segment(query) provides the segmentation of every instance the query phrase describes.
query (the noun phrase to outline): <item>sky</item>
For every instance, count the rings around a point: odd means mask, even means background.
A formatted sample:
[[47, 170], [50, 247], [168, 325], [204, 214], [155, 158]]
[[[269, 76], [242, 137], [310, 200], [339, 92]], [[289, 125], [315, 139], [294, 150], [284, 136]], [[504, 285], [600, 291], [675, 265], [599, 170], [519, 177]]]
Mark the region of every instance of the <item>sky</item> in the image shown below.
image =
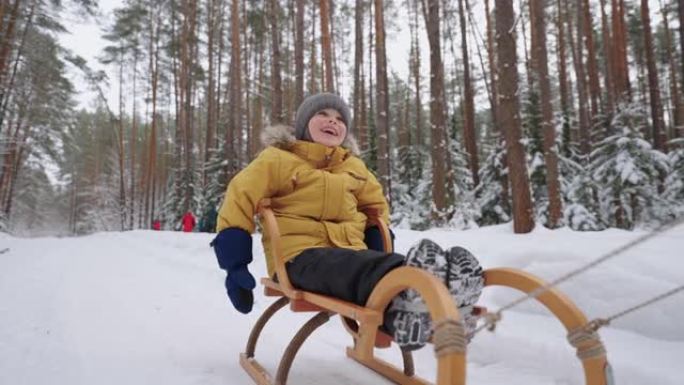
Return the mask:
[[[241, 385], [254, 384], [239, 365], [239, 353], [243, 352], [251, 326], [274, 298], [265, 296], [261, 288], [256, 289], [254, 310], [246, 316], [234, 310], [227, 299], [224, 286], [225, 273], [219, 269], [209, 243], [214, 234], [139, 230], [123, 232], [107, 232], [78, 237], [15, 238], [0, 232], [0, 270], [0, 384], [33, 385], [53, 384], [96, 385]], [[505, 311], [494, 333], [483, 331], [467, 346], [467, 384], [490, 385], [584, 385], [581, 364], [566, 339], [566, 331], [557, 319], [539, 305], [529, 301]], [[504, 267], [518, 268], [550, 281], [582, 266], [646, 233], [613, 229], [597, 232], [575, 232], [568, 229], [549, 230], [540, 226], [528, 234], [513, 234], [511, 223], [462, 231], [435, 228], [427, 231], [395, 230], [397, 252], [404, 253], [422, 238], [430, 238], [445, 249], [459, 244], [473, 253], [485, 269]], [[562, 284], [559, 288], [591, 319], [614, 314], [684, 283], [684, 226], [680, 226], [609, 260]], [[618, 319], [599, 331], [615, 376], [616, 385], [682, 385], [681, 359], [684, 355], [684, 292]], [[309, 337], [294, 360], [289, 383], [309, 385], [326, 384], [378, 385], [388, 383], [345, 356], [345, 348], [353, 342], [336, 316]], [[256, 358], [273, 374], [281, 355], [296, 329], [313, 315], [285, 310], [278, 312], [266, 326], [256, 348]], [[521, 296], [509, 288], [486, 288], [479, 304], [494, 312]], [[436, 374], [433, 348], [429, 346], [414, 353], [417, 374], [431, 381]], [[257, 278], [267, 275], [260, 235], [254, 235], [254, 260], [248, 268]], [[395, 346], [375, 352], [382, 358], [399, 365], [399, 349]]]

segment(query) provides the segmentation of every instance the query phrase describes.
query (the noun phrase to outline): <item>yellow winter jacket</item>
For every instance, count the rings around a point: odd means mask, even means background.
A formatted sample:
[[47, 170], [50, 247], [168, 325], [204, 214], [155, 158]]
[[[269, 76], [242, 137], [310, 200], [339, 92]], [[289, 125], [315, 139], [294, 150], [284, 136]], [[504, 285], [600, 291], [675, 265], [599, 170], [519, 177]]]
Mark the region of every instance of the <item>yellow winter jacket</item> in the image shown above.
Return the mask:
[[[384, 221], [389, 224], [389, 209], [380, 184], [363, 162], [348, 149], [341, 146], [332, 148], [316, 143], [295, 140], [290, 127], [269, 127], [264, 141], [269, 145], [245, 168], [234, 177], [229, 184], [218, 216], [217, 231], [232, 227], [241, 228], [252, 234], [255, 229], [254, 218], [260, 199], [270, 198], [280, 231], [283, 256], [286, 262], [307, 248], [324, 247], [338, 247], [359, 250], [367, 248], [364, 242], [364, 233], [367, 218], [362, 212], [369, 208], [381, 210]], [[273, 276], [275, 269], [268, 237], [265, 233], [262, 240], [267, 261], [268, 275]], [[355, 149], [355, 144], [351, 138], [344, 145]]]

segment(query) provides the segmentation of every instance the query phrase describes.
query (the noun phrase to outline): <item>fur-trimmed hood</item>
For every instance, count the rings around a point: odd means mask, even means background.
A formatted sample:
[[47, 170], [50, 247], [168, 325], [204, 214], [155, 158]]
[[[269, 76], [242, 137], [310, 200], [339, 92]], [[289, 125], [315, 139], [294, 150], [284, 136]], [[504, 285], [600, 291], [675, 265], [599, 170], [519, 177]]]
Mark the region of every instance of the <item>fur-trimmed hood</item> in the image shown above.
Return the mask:
[[[272, 146], [282, 149], [288, 150], [297, 140], [294, 133], [294, 127], [283, 125], [273, 125], [265, 128], [262, 132], [260, 138], [262, 143], [265, 147]], [[351, 133], [348, 133], [344, 141], [341, 145], [341, 147], [348, 149], [352, 154], [358, 157], [361, 154], [356, 140]]]

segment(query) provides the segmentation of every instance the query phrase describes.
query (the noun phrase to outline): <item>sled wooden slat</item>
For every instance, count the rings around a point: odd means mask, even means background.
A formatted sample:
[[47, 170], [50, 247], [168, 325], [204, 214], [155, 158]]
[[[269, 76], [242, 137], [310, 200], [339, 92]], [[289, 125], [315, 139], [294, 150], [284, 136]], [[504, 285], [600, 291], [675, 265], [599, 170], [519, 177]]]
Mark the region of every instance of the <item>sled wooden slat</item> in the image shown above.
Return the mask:
[[372, 360], [357, 359], [357, 353], [353, 348], [349, 347], [346, 349], [347, 356], [355, 360], [386, 378], [396, 383], [404, 385], [431, 385], [431, 383], [421, 378], [413, 376], [408, 376], [401, 370], [395, 366], [379, 358], [375, 358]]
[[262, 385], [273, 384], [273, 382], [270, 373], [264, 368], [253, 358], [248, 357], [246, 353], [240, 353], [240, 363], [243, 368], [254, 381], [258, 384]]
[[[371, 322], [379, 324], [382, 322], [382, 313], [331, 297], [313, 293], [297, 290], [292, 291], [297, 296], [296, 299], [291, 299], [291, 309], [294, 311], [331, 311], [346, 317], [363, 322]], [[285, 295], [278, 283], [268, 278], [262, 278], [261, 282], [269, 289], [271, 294], [278, 295]]]

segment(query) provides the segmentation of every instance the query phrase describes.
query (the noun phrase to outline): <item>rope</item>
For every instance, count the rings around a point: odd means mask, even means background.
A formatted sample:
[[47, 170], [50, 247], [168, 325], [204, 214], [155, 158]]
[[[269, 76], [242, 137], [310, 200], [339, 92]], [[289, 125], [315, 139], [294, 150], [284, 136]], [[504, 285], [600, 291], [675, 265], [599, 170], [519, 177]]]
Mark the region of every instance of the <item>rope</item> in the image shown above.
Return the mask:
[[461, 321], [450, 319], [445, 319], [434, 324], [434, 332], [433, 336], [434, 348], [437, 357], [439, 357], [454, 353], [465, 353], [467, 342], [465, 336], [465, 330]]
[[473, 332], [473, 336], [477, 334], [480, 331], [486, 328], [487, 330], [491, 332], [495, 331], [498, 322], [502, 319], [501, 310], [491, 313], [486, 313], [480, 317], [485, 320], [484, 324], [476, 328]]
[[605, 322], [605, 324], [598, 325], [597, 329], [603, 326], [608, 324], [614, 320], [618, 318], [622, 317], [628, 314], [646, 307], [650, 305], [665, 299], [683, 290], [684, 290], [684, 285], [680, 285], [680, 286], [656, 296], [648, 300], [638, 304], [630, 308], [626, 309], [604, 319], [599, 319], [601, 323]]
[[[495, 324], [501, 320], [502, 312], [510, 309], [528, 300], [533, 299], [550, 290], [562, 283], [583, 273], [612, 258], [621, 254], [627, 250], [647, 241], [672, 229], [684, 223], [684, 217], [678, 219], [657, 227], [654, 231], [643, 235], [609, 252], [589, 263], [576, 269], [571, 271], [560, 277], [503, 306], [498, 311], [494, 312], [495, 316], [489, 317], [484, 317], [486, 323], [476, 328], [472, 335], [475, 335], [485, 328], [492, 331], [496, 328]], [[656, 302], [677, 292], [683, 290], [682, 285], [676, 289], [672, 290], [644, 303], [610, 317], [608, 321]]]
[[679, 292], [684, 290], [684, 285], [680, 285], [680, 286], [660, 294], [652, 298], [605, 318], [596, 318], [585, 325], [582, 329], [589, 333], [598, 331], [601, 327], [609, 325], [613, 321], [635, 311], [640, 310], [655, 303], [663, 300], [678, 293]]
[[569, 332], [567, 338], [570, 344], [577, 349], [577, 355], [580, 360], [590, 359], [605, 356], [606, 352], [605, 348], [601, 342], [597, 332], [587, 327], [589, 324], [582, 327], [578, 328]]

